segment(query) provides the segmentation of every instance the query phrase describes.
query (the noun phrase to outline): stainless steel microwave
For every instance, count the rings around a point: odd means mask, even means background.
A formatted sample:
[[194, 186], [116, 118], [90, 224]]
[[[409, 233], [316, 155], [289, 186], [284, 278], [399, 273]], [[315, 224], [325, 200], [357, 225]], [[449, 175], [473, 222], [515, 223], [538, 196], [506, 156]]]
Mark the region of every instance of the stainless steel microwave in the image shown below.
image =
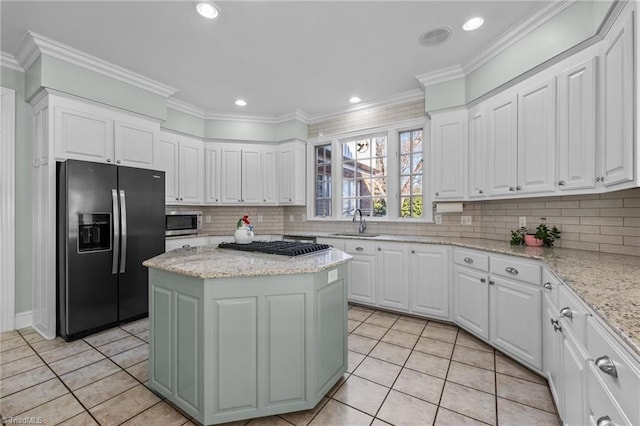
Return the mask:
[[188, 235], [200, 233], [202, 226], [202, 211], [166, 211], [165, 216], [165, 236]]

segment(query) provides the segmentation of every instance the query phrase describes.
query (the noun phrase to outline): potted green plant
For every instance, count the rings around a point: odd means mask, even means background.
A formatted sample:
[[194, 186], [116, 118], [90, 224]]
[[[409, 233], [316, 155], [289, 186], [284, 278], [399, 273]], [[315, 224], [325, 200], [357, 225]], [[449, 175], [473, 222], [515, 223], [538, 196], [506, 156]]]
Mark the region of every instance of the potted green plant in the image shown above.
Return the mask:
[[524, 245], [536, 247], [544, 246], [553, 247], [555, 240], [560, 238], [561, 231], [555, 226], [549, 228], [546, 223], [546, 218], [541, 218], [541, 223], [536, 227], [535, 232], [528, 232], [527, 228], [523, 227], [511, 232], [511, 245]]

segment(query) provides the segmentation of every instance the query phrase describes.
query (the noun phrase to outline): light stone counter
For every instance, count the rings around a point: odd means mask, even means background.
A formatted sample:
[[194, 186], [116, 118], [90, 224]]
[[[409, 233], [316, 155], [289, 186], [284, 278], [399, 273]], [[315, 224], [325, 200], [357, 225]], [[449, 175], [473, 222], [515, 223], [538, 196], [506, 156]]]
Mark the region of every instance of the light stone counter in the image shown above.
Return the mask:
[[258, 276], [285, 275], [315, 273], [347, 262], [351, 256], [339, 250], [334, 249], [293, 258], [285, 256], [257, 253], [252, 253], [227, 249], [219, 249], [213, 245], [176, 249], [165, 253], [143, 262], [144, 266], [198, 278], [228, 278]]
[[[629, 346], [640, 357], [640, 256], [621, 255], [560, 248], [545, 248], [518, 246], [512, 246], [507, 242], [494, 240], [440, 237], [423, 237], [380, 235], [365, 240], [415, 243], [447, 245], [482, 250], [490, 252], [527, 258], [542, 261], [596, 312]], [[327, 238], [357, 239], [359, 238], [316, 233], [311, 235]]]

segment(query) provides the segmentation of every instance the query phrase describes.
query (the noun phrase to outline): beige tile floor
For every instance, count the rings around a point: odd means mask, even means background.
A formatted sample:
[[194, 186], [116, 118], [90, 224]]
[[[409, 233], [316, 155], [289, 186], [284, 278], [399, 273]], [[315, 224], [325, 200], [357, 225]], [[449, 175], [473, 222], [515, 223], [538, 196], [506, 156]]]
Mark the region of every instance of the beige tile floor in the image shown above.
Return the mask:
[[[455, 326], [351, 305], [349, 312], [349, 370], [340, 381], [313, 410], [238, 422], [233, 425], [428, 425], [458, 425], [489, 424], [512, 425], [558, 425], [558, 418], [546, 381]], [[0, 415], [4, 418], [41, 418], [46, 425], [192, 425], [196, 423], [146, 388], [148, 349], [148, 320], [144, 319], [118, 327], [69, 343], [59, 339], [46, 341], [31, 328], [2, 333], [0, 343]]]

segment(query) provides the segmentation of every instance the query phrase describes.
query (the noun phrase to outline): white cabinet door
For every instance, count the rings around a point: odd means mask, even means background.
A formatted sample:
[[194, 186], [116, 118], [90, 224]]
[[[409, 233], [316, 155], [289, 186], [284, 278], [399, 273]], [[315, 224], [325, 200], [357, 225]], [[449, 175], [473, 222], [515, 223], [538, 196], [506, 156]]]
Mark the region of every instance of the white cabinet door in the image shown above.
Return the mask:
[[409, 307], [409, 292], [408, 269], [408, 251], [406, 245], [400, 244], [387, 243], [378, 245], [377, 263], [377, 277], [376, 275], [378, 295], [377, 301], [379, 306], [407, 311]]
[[517, 163], [518, 176], [516, 190], [520, 193], [530, 193], [553, 192], [555, 188], [556, 110], [556, 84], [555, 77], [542, 82], [518, 93], [518, 108]]
[[489, 341], [489, 301], [488, 278], [487, 274], [481, 273], [464, 267], [454, 266], [453, 297], [453, 313], [454, 321], [466, 329]]
[[490, 340], [499, 348], [512, 355], [517, 359], [540, 370], [542, 366], [541, 299], [541, 292], [540, 287], [501, 278], [491, 275], [490, 279], [491, 291], [491, 327]]
[[579, 348], [574, 337], [563, 328], [563, 335], [561, 351], [562, 357], [562, 373], [561, 380], [563, 384], [562, 413], [562, 419], [565, 425], [580, 425], [587, 424], [584, 392], [586, 387], [585, 378], [585, 373], [586, 361]]
[[205, 155], [205, 193], [204, 202], [210, 204], [217, 204], [220, 202], [221, 180], [220, 153], [220, 147], [208, 145], [204, 147]]
[[554, 400], [556, 401], [560, 416], [564, 418], [561, 404], [563, 392], [562, 389], [563, 380], [560, 376], [562, 370], [561, 357], [562, 335], [557, 316], [558, 309], [552, 302], [550, 297], [547, 293], [543, 298], [542, 337], [543, 361], [543, 371], [548, 381]]
[[260, 147], [250, 147], [242, 149], [242, 203], [253, 204], [262, 204], [262, 168], [261, 151]]
[[487, 138], [486, 187], [488, 195], [506, 195], [515, 194], [517, 182], [517, 96], [510, 95], [497, 98], [491, 101], [487, 107], [488, 121]]
[[179, 194], [180, 202], [191, 204], [197, 204], [202, 203], [203, 199], [203, 148], [200, 141], [184, 138], [180, 140], [179, 153]]
[[174, 204], [179, 202], [178, 170], [179, 168], [178, 160], [179, 156], [179, 141], [176, 136], [166, 133], [162, 133], [155, 150], [154, 155], [154, 168], [165, 172], [165, 199], [167, 204]]
[[81, 109], [69, 108], [55, 105], [54, 110], [54, 144], [57, 159], [73, 159], [97, 162], [114, 163], [113, 143], [113, 121], [96, 111], [91, 107]]
[[302, 142], [288, 142], [279, 147], [278, 152], [278, 198], [280, 204], [288, 204], [305, 205], [306, 179], [306, 145]]
[[464, 195], [464, 179], [466, 166], [465, 159], [466, 111], [455, 111], [433, 115], [431, 125], [432, 139], [433, 177], [434, 199], [438, 200], [449, 199], [462, 199]]
[[601, 173], [599, 177], [605, 187], [610, 187], [633, 180], [634, 174], [633, 132], [634, 126], [634, 72], [633, 57], [634, 53], [633, 36], [633, 14], [629, 11], [616, 21], [605, 37], [604, 43], [603, 62], [602, 131], [602, 145], [600, 151]]
[[485, 182], [486, 178], [487, 158], [486, 131], [486, 114], [482, 108], [473, 108], [469, 114], [469, 132], [468, 151], [469, 155], [468, 159], [469, 179], [468, 194], [470, 198], [481, 198], [486, 197], [486, 187]]
[[242, 195], [242, 152], [239, 147], [223, 146], [221, 150], [221, 203], [226, 204], [237, 204], [241, 203]]
[[265, 204], [275, 204], [278, 202], [277, 189], [277, 175], [278, 171], [276, 149], [269, 147], [262, 148], [262, 202]]
[[410, 265], [410, 311], [417, 314], [422, 314], [442, 319], [449, 319], [449, 249], [445, 247], [427, 246], [429, 245], [411, 246], [409, 259]]
[[349, 253], [354, 257], [349, 265], [349, 277], [348, 300], [356, 302], [360, 302], [372, 305], [376, 305], [375, 278], [376, 270], [375, 266], [376, 256], [372, 255]]
[[157, 123], [145, 122], [142, 120], [131, 120], [129, 121], [115, 120], [114, 147], [116, 164], [133, 167], [144, 168], [153, 168], [154, 162], [154, 147], [157, 146], [156, 141], [159, 136], [159, 126]]
[[570, 190], [595, 188], [596, 184], [596, 83], [597, 58], [593, 57], [566, 70], [559, 75], [558, 92], [558, 170], [557, 189], [562, 190]]

